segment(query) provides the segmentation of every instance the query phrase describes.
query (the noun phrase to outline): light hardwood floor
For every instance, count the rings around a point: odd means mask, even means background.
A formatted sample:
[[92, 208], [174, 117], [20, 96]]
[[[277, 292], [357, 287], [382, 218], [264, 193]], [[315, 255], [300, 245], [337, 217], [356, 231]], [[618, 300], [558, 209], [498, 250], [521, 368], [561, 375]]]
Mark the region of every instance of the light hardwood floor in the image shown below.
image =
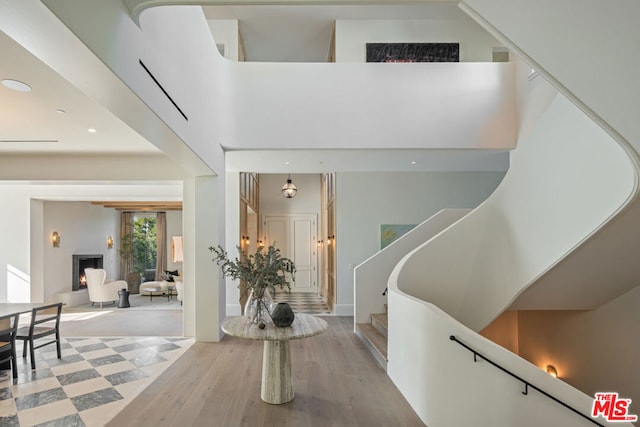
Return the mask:
[[294, 426], [400, 426], [407, 427], [424, 425], [354, 333], [352, 317], [323, 317], [329, 324], [329, 331], [314, 337], [292, 341], [291, 346], [295, 396], [292, 402], [282, 405], [270, 405], [261, 401], [260, 392], [263, 347], [261, 342], [227, 336], [219, 343], [196, 343], [177, 361], [123, 410], [107, 425], [112, 427], [131, 426]]

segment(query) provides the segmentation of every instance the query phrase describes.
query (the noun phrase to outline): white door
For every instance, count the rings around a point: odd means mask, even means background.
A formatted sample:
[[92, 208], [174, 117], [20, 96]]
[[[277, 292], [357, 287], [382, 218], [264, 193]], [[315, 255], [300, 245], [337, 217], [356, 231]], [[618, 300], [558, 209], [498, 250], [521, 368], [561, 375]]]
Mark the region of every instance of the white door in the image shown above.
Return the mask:
[[266, 215], [264, 221], [266, 237], [266, 245], [274, 244], [280, 250], [283, 257], [290, 258], [296, 265], [296, 272], [295, 281], [291, 287], [291, 292], [317, 292], [317, 283], [318, 277], [317, 273], [316, 214], [292, 214], [290, 215]]

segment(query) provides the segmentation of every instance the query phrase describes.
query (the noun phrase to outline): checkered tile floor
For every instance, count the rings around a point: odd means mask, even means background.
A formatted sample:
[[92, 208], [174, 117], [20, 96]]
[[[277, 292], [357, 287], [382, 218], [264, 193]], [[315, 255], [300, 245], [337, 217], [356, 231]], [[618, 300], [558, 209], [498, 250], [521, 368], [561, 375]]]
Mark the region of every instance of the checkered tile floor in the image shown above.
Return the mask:
[[275, 297], [273, 298], [274, 302], [287, 302], [295, 313], [303, 313], [319, 315], [320, 314], [331, 314], [331, 313], [328, 307], [321, 298], [314, 293], [293, 293], [277, 292]]
[[16, 385], [9, 377], [0, 377], [0, 426], [102, 426], [111, 419], [181, 355], [194, 341], [188, 338], [149, 337], [126, 337], [122, 338], [62, 338], [62, 359], [57, 359], [55, 344], [36, 350], [36, 371], [31, 370], [29, 356], [23, 360], [21, 345], [18, 344], [19, 373]]

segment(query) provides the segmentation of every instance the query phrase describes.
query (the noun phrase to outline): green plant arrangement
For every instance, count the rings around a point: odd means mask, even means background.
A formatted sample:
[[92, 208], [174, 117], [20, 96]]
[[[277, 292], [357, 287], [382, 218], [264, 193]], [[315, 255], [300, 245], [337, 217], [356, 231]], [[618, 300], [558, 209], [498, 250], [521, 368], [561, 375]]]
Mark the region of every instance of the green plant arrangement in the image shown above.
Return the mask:
[[286, 292], [290, 291], [290, 282], [295, 281], [295, 265], [293, 261], [281, 255], [280, 250], [272, 244], [265, 249], [260, 247], [255, 254], [249, 255], [238, 246], [239, 257], [230, 260], [227, 252], [220, 246], [209, 248], [213, 255], [213, 259], [221, 268], [224, 277], [242, 281], [247, 284], [243, 292], [248, 293], [247, 307], [254, 306], [255, 310], [244, 310], [251, 322], [262, 328], [264, 327], [265, 309], [269, 314], [271, 298], [270, 294], [275, 293], [277, 288]]

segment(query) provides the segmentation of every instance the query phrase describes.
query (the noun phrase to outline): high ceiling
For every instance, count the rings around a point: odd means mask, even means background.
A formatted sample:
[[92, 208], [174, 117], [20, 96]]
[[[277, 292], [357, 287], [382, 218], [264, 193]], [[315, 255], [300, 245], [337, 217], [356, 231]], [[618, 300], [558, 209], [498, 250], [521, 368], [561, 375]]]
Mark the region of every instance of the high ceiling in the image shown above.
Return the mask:
[[0, 79], [14, 79], [28, 84], [31, 88], [31, 92], [19, 92], [0, 85], [0, 153], [120, 153], [124, 154], [141, 153], [159, 153], [156, 148], [97, 103], [93, 101], [35, 57], [0, 30]]
[[[15, 79], [28, 84], [32, 89], [29, 93], [17, 92], [0, 85], [0, 153], [49, 154], [161, 154], [157, 148], [22, 47], [0, 30], [0, 79]], [[326, 61], [335, 19], [422, 19], [460, 16], [460, 12], [451, 4], [437, 2], [420, 5], [386, 6], [208, 6], [203, 8], [208, 19], [238, 19], [247, 59], [257, 61]], [[485, 163], [480, 168], [498, 169], [505, 170], [509, 154], [502, 152], [439, 151], [434, 157], [426, 150], [405, 151], [402, 155], [392, 156], [387, 150], [362, 152], [326, 151], [320, 157], [317, 151], [289, 151], [285, 153], [276, 151], [267, 153], [235, 152], [229, 168], [264, 173], [284, 173], [295, 171], [322, 172], [348, 170], [356, 163], [359, 170], [425, 170], [434, 164], [445, 165], [451, 160], [454, 169], [464, 169], [473, 164]]]

